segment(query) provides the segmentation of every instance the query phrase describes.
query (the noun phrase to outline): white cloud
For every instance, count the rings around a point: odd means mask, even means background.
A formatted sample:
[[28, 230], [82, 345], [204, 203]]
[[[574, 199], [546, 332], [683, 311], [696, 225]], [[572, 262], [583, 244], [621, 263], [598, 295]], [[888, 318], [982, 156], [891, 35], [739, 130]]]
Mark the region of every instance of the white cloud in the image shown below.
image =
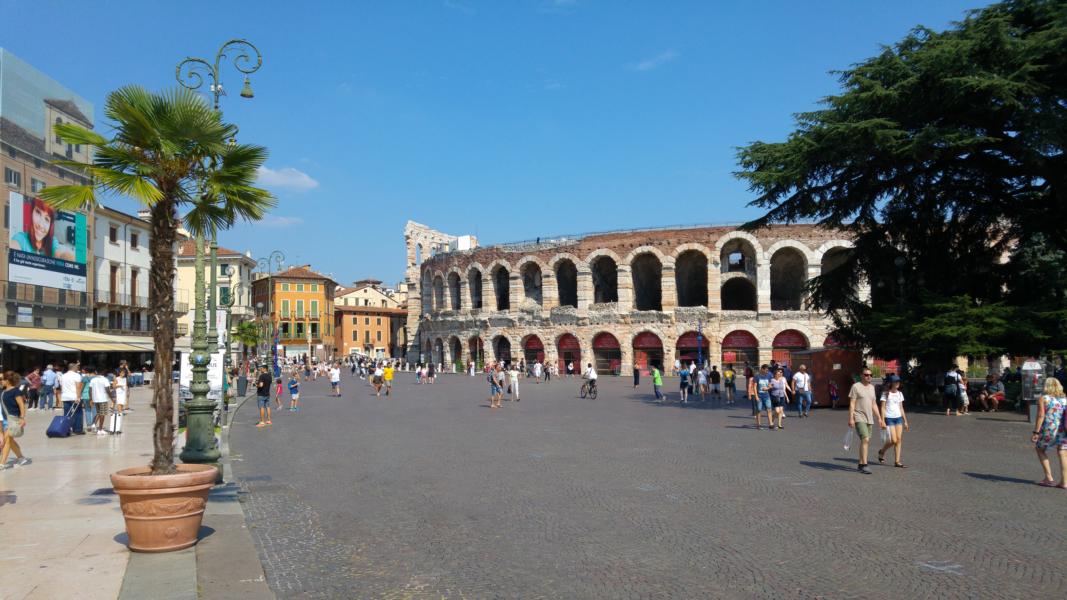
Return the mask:
[[644, 72], [653, 70], [678, 58], [679, 54], [673, 50], [667, 50], [652, 57], [644, 59], [635, 63], [631, 63], [628, 67], [632, 70]]
[[546, 79], [543, 83], [543, 90], [554, 91], [563, 89], [567, 86], [561, 82], [555, 79]]
[[459, 2], [455, 0], [444, 0], [443, 5], [447, 8], [466, 14], [470, 15], [475, 13], [475, 10], [471, 7], [463, 3]]
[[257, 223], [263, 227], [279, 228], [288, 227], [302, 224], [305, 221], [299, 217], [283, 216], [267, 215]]
[[276, 170], [265, 167], [260, 167], [258, 171], [257, 183], [265, 187], [286, 189], [298, 191], [307, 191], [318, 187], [319, 183], [314, 179], [305, 173], [297, 169], [290, 167], [286, 167]]

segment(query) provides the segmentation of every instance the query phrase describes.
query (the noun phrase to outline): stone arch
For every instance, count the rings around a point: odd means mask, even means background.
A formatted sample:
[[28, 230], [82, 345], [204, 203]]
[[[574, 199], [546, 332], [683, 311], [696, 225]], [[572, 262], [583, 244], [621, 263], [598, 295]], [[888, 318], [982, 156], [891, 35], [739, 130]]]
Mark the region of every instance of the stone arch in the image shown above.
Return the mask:
[[557, 364], [560, 375], [566, 374], [566, 365], [570, 362], [575, 363], [575, 370], [581, 373], [582, 348], [580, 339], [572, 333], [568, 332], [563, 332], [556, 336], [553, 343], [557, 351]]
[[465, 363], [462, 343], [456, 334], [449, 338], [448, 346], [452, 362], [456, 367], [456, 371], [463, 371]]
[[781, 364], [790, 364], [790, 352], [793, 350], [805, 350], [811, 347], [810, 340], [811, 338], [810, 334], [796, 327], [791, 327], [780, 331], [775, 335], [771, 342], [772, 352], [772, 359]]
[[630, 345], [632, 352], [634, 368], [644, 371], [655, 365], [662, 372], [664, 365], [664, 352], [665, 344], [662, 332], [649, 328], [643, 328], [632, 336], [630, 340]]
[[[599, 373], [616, 373], [621, 369], [622, 347], [619, 338], [609, 331], [600, 331], [593, 336], [592, 341], [593, 361], [584, 361], [587, 363], [592, 362]], [[581, 365], [584, 372], [585, 365]]]
[[676, 351], [676, 358], [684, 364], [692, 362], [700, 366], [706, 361], [710, 360], [711, 341], [706, 333], [693, 330], [689, 330], [682, 333], [677, 339], [675, 343]]
[[675, 282], [677, 297], [677, 307], [708, 306], [708, 266], [709, 262], [707, 249], [695, 244], [688, 244], [691, 248], [679, 249], [675, 256]]
[[662, 253], [644, 252], [635, 255], [631, 254], [633, 262], [629, 262], [634, 294], [634, 309], [641, 311], [662, 311], [662, 279], [663, 263], [661, 259]]
[[563, 261], [569, 261], [576, 266], [584, 262], [576, 256], [570, 253], [558, 253], [546, 262], [549, 270], [556, 271], [560, 262]]
[[804, 243], [796, 240], [786, 239], [776, 241], [764, 251], [764, 260], [770, 260], [776, 252], [784, 248], [792, 248], [801, 253], [809, 264], [816, 261], [816, 254]]
[[632, 264], [635, 259], [641, 255], [646, 253], [655, 255], [661, 265], [667, 266], [669, 265], [673, 266], [673, 256], [666, 255], [657, 247], [648, 245], [644, 245], [633, 249], [620, 264]]
[[[754, 370], [758, 369], [759, 361], [759, 348], [764, 345], [764, 341], [760, 339], [760, 332], [751, 326], [743, 325], [733, 325], [723, 336], [721, 343], [721, 364], [726, 365], [736, 365], [739, 373], [744, 363], [750, 364]], [[739, 343], [738, 338], [742, 338]]]
[[721, 304], [722, 310], [737, 310], [756, 311], [758, 307], [757, 291], [754, 283], [747, 277], [734, 277], [725, 281], [720, 288]]
[[539, 306], [543, 305], [543, 275], [544, 269], [541, 262], [532, 257], [525, 257], [517, 263], [516, 269], [519, 274], [522, 281], [523, 295], [524, 301], [533, 302]]
[[[741, 271], [755, 276], [759, 261], [764, 253], [762, 245], [756, 237], [746, 232], [740, 231], [731, 231], [720, 237], [715, 246], [715, 256], [721, 272], [726, 273], [733, 271]], [[741, 264], [731, 265], [730, 257], [739, 253], [742, 259]]]
[[449, 305], [451, 310], [456, 311], [462, 309], [461, 286], [461, 278], [458, 270], [454, 267], [448, 272], [446, 284], [448, 289]]
[[468, 289], [470, 300], [472, 310], [480, 310], [484, 308], [484, 304], [483, 289], [486, 271], [484, 267], [478, 263], [472, 263], [469, 267], [467, 272], [468, 282]]
[[435, 365], [442, 364], [444, 363], [444, 343], [441, 337], [439, 337], [434, 341], [433, 352], [433, 356], [432, 360]]
[[808, 265], [808, 254], [791, 244], [775, 244], [778, 248], [769, 256], [770, 264], [770, 288], [771, 310], [801, 310], [803, 302], [804, 290], [807, 281]]
[[480, 335], [473, 335], [468, 340], [469, 356], [470, 360], [480, 367], [485, 364], [485, 352], [484, 341]]
[[564, 255], [553, 262], [553, 267], [556, 281], [558, 296], [558, 302], [560, 306], [571, 306], [577, 308], [578, 304], [577, 263], [570, 255]]
[[618, 268], [619, 264], [617, 254], [608, 250], [599, 250], [590, 255], [588, 265], [591, 272], [593, 287], [593, 303], [605, 303], [618, 302]]
[[508, 363], [512, 362], [513, 350], [511, 340], [505, 335], [499, 334], [492, 338], [492, 345], [494, 360]]
[[432, 285], [433, 311], [438, 312], [446, 309], [445, 303], [444, 284], [444, 274], [440, 271], [435, 271], [433, 278]]
[[522, 355], [528, 365], [534, 362], [543, 362], [545, 357], [544, 343], [540, 336], [534, 333], [530, 333], [521, 337], [520, 344]]
[[817, 252], [819, 259], [820, 274], [825, 274], [842, 265], [847, 260], [848, 254], [854, 250], [853, 245], [843, 242], [828, 242], [821, 246]]
[[510, 310], [511, 301], [510, 294], [510, 278], [511, 270], [509, 265], [506, 261], [498, 260], [490, 264], [488, 268], [491, 284], [493, 288], [495, 300], [495, 309], [498, 311], [505, 311]]

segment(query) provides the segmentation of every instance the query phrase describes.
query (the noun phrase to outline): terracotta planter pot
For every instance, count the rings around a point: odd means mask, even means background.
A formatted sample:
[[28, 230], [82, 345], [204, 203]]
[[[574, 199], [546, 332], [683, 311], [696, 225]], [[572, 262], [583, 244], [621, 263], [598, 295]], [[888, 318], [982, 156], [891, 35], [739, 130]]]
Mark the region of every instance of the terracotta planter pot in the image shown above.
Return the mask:
[[216, 481], [217, 468], [209, 465], [179, 464], [177, 473], [170, 475], [149, 475], [150, 470], [147, 466], [124, 469], [111, 475], [112, 486], [119, 497], [129, 540], [128, 546], [131, 550], [141, 552], [164, 552], [183, 549], [195, 545], [210, 489]]

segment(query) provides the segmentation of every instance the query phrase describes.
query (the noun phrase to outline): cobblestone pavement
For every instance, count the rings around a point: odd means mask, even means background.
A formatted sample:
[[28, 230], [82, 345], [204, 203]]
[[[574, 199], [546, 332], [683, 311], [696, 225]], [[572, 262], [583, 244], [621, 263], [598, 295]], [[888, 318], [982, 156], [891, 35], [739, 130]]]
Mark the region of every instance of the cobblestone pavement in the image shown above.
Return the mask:
[[810, 419], [789, 418], [783, 431], [755, 431], [747, 409], [653, 404], [621, 379], [603, 379], [598, 400], [577, 399], [578, 379], [523, 387], [523, 401], [489, 409], [483, 377], [447, 376], [434, 385], [415, 386], [409, 374], [400, 374], [394, 398], [375, 398], [363, 383], [346, 378], [344, 398], [329, 398], [324, 380], [303, 384], [304, 410], [276, 415], [271, 429], [255, 429], [254, 399], [240, 411], [231, 433], [231, 446], [249, 523], [271, 587], [280, 598], [982, 598], [1064, 597], [1067, 593], [1063, 556], [1067, 543], [1067, 491], [1033, 486], [1040, 472], [1028, 439], [1028, 426], [1017, 414], [981, 413], [966, 418], [914, 413], [905, 443], [906, 470], [873, 464], [870, 477], [856, 473], [854, 453], [842, 451], [845, 411], [820, 410]]

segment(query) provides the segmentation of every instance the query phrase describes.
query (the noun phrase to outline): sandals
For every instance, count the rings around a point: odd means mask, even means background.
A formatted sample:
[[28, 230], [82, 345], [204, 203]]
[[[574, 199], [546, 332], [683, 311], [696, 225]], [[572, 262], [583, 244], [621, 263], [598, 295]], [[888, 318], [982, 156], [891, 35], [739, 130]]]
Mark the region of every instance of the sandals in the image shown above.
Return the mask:
[[1044, 487], [1058, 487], [1057, 483], [1053, 480], [1041, 480], [1043, 481], [1034, 482], [1038, 485]]
[[[885, 454], [883, 450], [879, 450], [877, 454], [878, 454], [878, 462], [881, 464], [885, 464]], [[898, 465], [895, 466], [899, 466], [899, 463]]]
[[901, 463], [896, 463], [895, 462], [894, 467], [899, 468], [907, 468], [907, 465], [905, 465]]

